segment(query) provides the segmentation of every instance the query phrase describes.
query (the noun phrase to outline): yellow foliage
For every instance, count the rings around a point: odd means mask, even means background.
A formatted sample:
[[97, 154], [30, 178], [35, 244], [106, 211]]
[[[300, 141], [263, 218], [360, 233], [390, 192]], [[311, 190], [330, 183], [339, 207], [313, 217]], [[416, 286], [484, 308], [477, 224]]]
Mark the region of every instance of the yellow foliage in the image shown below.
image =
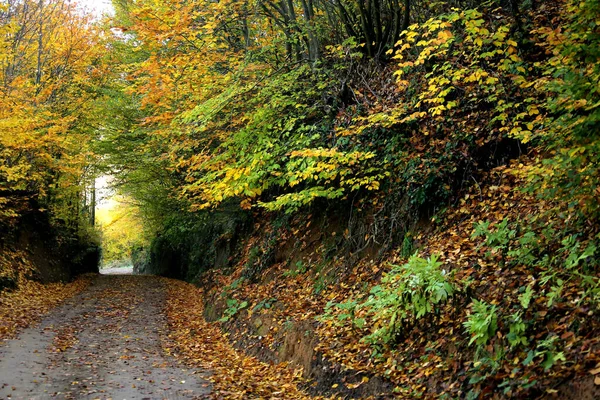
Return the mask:
[[[105, 51], [100, 44], [100, 34], [88, 18], [77, 11], [74, 4], [59, 0], [44, 2], [28, 0], [1, 5], [10, 15], [0, 25], [0, 58], [3, 66], [0, 70], [0, 81], [2, 85], [0, 100], [0, 190], [10, 196], [37, 196], [44, 198], [57, 187], [67, 187], [67, 191], [58, 190], [53, 193], [55, 200], [64, 195], [73, 196], [71, 188], [80, 184], [87, 158], [91, 132], [78, 128], [86, 118], [93, 95], [91, 89], [102, 75], [100, 64], [93, 64]], [[0, 204], [0, 221], [16, 215], [6, 201]]]
[[130, 199], [119, 196], [114, 196], [106, 205], [102, 205], [98, 207], [96, 215], [97, 221], [102, 233], [103, 241], [103, 262], [106, 263], [128, 259], [131, 251], [133, 247], [142, 245], [146, 243], [143, 218], [138, 207], [132, 204]]

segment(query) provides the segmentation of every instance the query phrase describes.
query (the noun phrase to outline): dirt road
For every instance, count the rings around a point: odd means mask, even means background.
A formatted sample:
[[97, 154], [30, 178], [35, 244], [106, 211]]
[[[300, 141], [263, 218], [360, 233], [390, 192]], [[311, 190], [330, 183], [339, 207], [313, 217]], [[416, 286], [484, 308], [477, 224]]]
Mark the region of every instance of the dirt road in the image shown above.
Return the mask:
[[105, 275], [95, 278], [92, 285], [79, 295], [69, 300], [49, 314], [39, 325], [21, 332], [17, 338], [0, 344], [0, 399], [203, 399], [210, 393], [210, 385], [202, 371], [186, 369], [173, 358], [164, 353], [161, 341], [165, 338], [166, 322], [163, 307], [166, 297], [164, 282], [159, 278], [147, 276]]

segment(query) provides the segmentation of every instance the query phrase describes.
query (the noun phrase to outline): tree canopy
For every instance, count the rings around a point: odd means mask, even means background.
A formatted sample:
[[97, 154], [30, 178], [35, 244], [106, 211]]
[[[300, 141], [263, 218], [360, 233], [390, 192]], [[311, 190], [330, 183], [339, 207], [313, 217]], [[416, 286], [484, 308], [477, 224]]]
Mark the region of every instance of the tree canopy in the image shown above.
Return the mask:
[[[207, 270], [229, 265], [216, 254], [245, 232], [261, 229], [259, 236], [240, 244], [244, 268], [239, 282], [257, 283], [263, 270], [274, 263], [282, 230], [294, 221], [324, 219], [328, 228], [340, 225], [334, 246], [319, 256], [347, 260], [346, 270], [367, 251], [379, 255], [400, 251], [404, 261], [393, 265], [369, 292], [349, 295], [349, 301], [328, 303], [321, 322], [330, 335], [361, 350], [344, 357], [334, 349], [323, 350], [328, 356], [358, 364], [368, 344], [380, 374], [395, 375], [387, 357], [409, 328], [458, 297], [467, 298], [470, 312], [461, 323], [476, 354], [471, 370], [477, 378], [501, 370], [492, 345], [504, 339], [499, 329], [505, 328], [507, 353], [530, 360], [544, 358], [539, 367], [547, 370], [565, 358], [556, 348], [557, 334], [530, 343], [523, 333], [544, 319], [528, 311], [534, 285], [542, 293], [536, 302], [551, 309], [566, 291], [577, 294], [572, 310], [591, 316], [598, 308], [597, 254], [600, 216], [600, 2], [596, 0], [445, 0], [113, 0], [115, 15], [97, 20], [85, 14], [75, 2], [64, 0], [11, 0], [0, 2], [0, 233], [12, 226], [30, 209], [47, 210], [55, 222], [82, 233], [93, 225], [95, 178], [110, 175], [115, 189], [136, 212], [104, 227], [114, 241], [105, 254], [113, 260], [132, 249], [159, 263], [159, 254], [177, 253], [173, 276], [193, 280]], [[467, 270], [485, 271], [492, 266], [509, 275], [520, 269], [532, 282], [509, 300], [483, 301], [467, 275], [456, 281], [445, 269], [455, 259], [412, 248], [415, 227], [431, 226], [442, 220], [454, 224], [465, 242], [483, 241], [469, 254], [478, 261]], [[498, 216], [521, 198], [531, 215], [512, 220]], [[465, 213], [475, 209], [487, 218], [465, 228]], [[231, 298], [228, 319], [248, 305]], [[428, 242], [442, 253], [451, 251], [444, 244]], [[453, 240], [439, 232], [431, 236], [445, 243]], [[287, 275], [299, 275], [304, 267], [302, 262]], [[491, 192], [502, 192], [500, 200], [487, 200]], [[502, 301], [512, 316], [502, 315]]]

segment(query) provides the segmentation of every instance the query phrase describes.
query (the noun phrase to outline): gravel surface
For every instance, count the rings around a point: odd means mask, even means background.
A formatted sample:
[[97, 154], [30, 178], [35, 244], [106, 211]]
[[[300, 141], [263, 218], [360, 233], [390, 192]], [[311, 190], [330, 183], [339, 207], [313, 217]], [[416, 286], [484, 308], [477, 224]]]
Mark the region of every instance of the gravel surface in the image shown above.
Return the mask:
[[163, 308], [166, 294], [164, 282], [158, 277], [125, 275], [99, 275], [90, 287], [51, 312], [38, 326], [22, 331], [17, 338], [0, 344], [0, 399], [203, 399], [210, 395], [210, 385], [203, 371], [187, 369], [173, 358], [164, 353], [161, 340], [165, 339], [167, 326]]

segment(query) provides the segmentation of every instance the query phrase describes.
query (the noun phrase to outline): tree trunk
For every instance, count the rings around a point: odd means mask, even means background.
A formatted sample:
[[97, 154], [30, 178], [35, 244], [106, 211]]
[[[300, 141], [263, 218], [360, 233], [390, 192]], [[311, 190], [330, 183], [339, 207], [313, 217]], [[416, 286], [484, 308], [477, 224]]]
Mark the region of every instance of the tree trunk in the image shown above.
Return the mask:
[[401, 31], [407, 30], [410, 24], [410, 0], [404, 0], [404, 10], [402, 27]]
[[308, 42], [308, 46], [309, 60], [313, 62], [319, 59], [319, 42], [314, 31], [313, 20], [314, 15], [312, 1], [302, 0], [302, 5], [307, 28]]
[[96, 218], [95, 219], [96, 213], [96, 187], [95, 183], [96, 179], [94, 178], [93, 177], [92, 184], [91, 198], [90, 211], [90, 224], [91, 226], [95, 226], [95, 222]]

